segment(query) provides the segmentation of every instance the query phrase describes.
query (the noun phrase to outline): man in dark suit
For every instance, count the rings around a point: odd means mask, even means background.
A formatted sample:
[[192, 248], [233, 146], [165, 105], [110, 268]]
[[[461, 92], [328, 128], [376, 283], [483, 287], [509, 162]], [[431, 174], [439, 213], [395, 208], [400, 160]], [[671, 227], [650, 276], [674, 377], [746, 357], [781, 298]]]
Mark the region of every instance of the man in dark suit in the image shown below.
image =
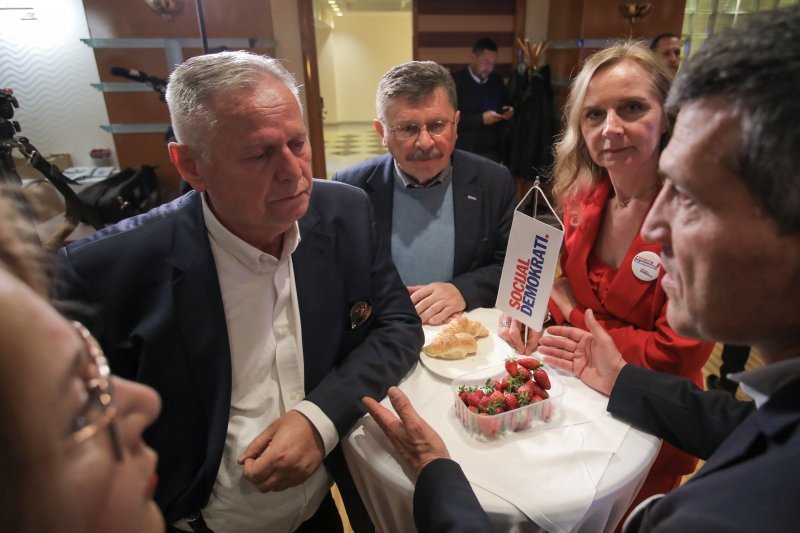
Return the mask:
[[399, 272], [424, 323], [437, 324], [445, 322], [455, 313], [473, 308], [494, 306], [515, 205], [515, 195], [510, 174], [506, 168], [487, 159], [454, 149], [457, 136], [455, 128], [459, 121], [453, 80], [447, 69], [431, 61], [414, 61], [391, 68], [382, 78], [377, 91], [375, 128], [390, 153], [361, 163], [336, 174], [333, 179], [359, 187], [367, 191], [376, 214], [379, 232], [391, 252]]
[[452, 74], [456, 85], [458, 108], [462, 117], [458, 125], [458, 135], [457, 148], [484, 156], [497, 162], [501, 161], [501, 147], [505, 122], [513, 116], [514, 109], [510, 105], [505, 85], [501, 76], [493, 72], [497, 60], [498, 48], [494, 41], [485, 37], [478, 40], [472, 48], [470, 65]]
[[95, 306], [104, 324], [99, 336], [115, 374], [150, 385], [160, 393], [164, 404], [161, 416], [144, 437], [160, 456], [157, 500], [171, 528], [189, 531], [245, 531], [342, 530], [329, 493], [331, 475], [337, 480], [347, 504], [351, 495], [338, 441], [364, 412], [359, 400], [365, 392], [379, 396], [403, 377], [416, 361], [422, 342], [421, 323], [376, 230], [367, 195], [354, 187], [311, 179], [311, 156], [295, 78], [276, 60], [240, 51], [191, 58], [171, 74], [167, 98], [178, 142], [169, 143], [171, 160], [195, 190], [146, 214], [122, 222], [64, 248], [58, 253], [62, 298]]
[[[682, 378], [653, 372], [624, 362], [609, 336], [587, 311], [588, 331], [567, 327], [550, 327], [539, 348], [545, 362], [575, 373], [583, 382], [608, 395], [610, 413], [707, 461], [690, 481], [663, 497], [647, 500], [631, 513], [623, 531], [797, 531], [797, 496], [800, 491], [800, 258], [800, 135], [800, 101], [795, 95], [800, 78], [800, 5], [781, 10], [752, 14], [740, 26], [712, 38], [681, 68], [666, 104], [679, 112], [672, 139], [659, 160], [665, 183], [643, 225], [643, 237], [662, 244], [663, 286], [669, 297], [667, 320], [681, 335], [752, 346], [761, 354], [767, 366], [733, 376], [755, 402], [739, 402], [725, 392], [703, 391]], [[400, 416], [400, 421], [370, 398], [363, 401], [419, 477], [415, 495], [415, 517], [421, 531], [478, 531], [488, 524], [460, 468], [448, 458], [443, 442], [416, 414], [397, 387], [388, 392]]]

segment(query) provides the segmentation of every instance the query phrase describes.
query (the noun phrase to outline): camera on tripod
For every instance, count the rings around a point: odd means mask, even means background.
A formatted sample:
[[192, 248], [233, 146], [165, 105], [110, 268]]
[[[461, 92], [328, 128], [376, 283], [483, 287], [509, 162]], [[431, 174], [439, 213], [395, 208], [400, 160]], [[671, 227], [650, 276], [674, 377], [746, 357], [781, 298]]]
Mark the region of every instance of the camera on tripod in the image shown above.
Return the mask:
[[19, 107], [17, 99], [13, 96], [13, 92], [9, 89], [0, 89], [0, 119], [2, 119], [2, 123], [0, 123], [0, 138], [11, 137], [16, 133], [20, 131], [20, 126], [18, 122], [10, 120], [14, 117], [14, 109]]
[[10, 89], [0, 88], [0, 181], [10, 181], [20, 183], [20, 178], [16, 172], [11, 153], [13, 148], [17, 147], [19, 143], [15, 138], [16, 133], [20, 132], [20, 127], [19, 122], [12, 120], [14, 116], [14, 109], [19, 107], [18, 101]]

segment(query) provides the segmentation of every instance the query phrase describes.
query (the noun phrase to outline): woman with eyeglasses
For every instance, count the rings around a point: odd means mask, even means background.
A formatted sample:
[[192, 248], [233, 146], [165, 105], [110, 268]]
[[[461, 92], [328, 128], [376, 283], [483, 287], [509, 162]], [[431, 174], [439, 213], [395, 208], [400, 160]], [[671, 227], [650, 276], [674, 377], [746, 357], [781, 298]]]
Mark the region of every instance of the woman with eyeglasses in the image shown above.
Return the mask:
[[76, 532], [158, 532], [165, 530], [162, 516], [152, 498], [157, 482], [155, 474], [157, 456], [142, 440], [142, 432], [158, 415], [161, 401], [152, 389], [111, 376], [99, 346], [83, 326], [66, 320], [43, 298], [47, 284], [35, 258], [36, 247], [19, 234], [26, 228], [7, 196], [0, 194], [0, 364], [0, 512], [4, 531], [23, 532], [63, 531]]
[[[587, 330], [584, 313], [590, 308], [600, 324], [607, 330], [626, 361], [662, 372], [685, 376], [702, 388], [702, 369], [714, 345], [683, 338], [668, 326], [666, 319], [667, 298], [660, 282], [663, 273], [660, 267], [661, 245], [644, 242], [639, 230], [662, 185], [657, 171], [660, 152], [670, 131], [671, 119], [664, 107], [672, 76], [648, 48], [638, 43], [628, 42], [604, 49], [589, 57], [572, 84], [565, 111], [565, 129], [556, 145], [554, 173], [554, 195], [562, 215], [565, 231], [561, 255], [561, 277], [556, 278], [548, 307], [556, 323], [567, 323]], [[698, 460], [665, 443], [634, 503], [654, 494], [665, 493], [679, 485], [683, 475], [693, 472]], [[537, 346], [540, 333], [528, 329], [526, 343], [523, 339], [526, 326], [506, 316], [500, 318], [499, 335], [521, 353], [530, 354]]]

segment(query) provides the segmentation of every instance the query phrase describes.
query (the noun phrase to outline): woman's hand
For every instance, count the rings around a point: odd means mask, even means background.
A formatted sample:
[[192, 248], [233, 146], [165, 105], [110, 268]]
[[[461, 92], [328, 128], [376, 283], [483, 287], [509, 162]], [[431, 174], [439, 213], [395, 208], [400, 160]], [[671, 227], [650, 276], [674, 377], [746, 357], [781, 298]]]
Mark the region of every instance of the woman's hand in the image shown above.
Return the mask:
[[550, 335], [542, 338], [539, 350], [544, 362], [554, 367], [572, 372], [587, 385], [604, 394], [609, 394], [621, 369], [626, 363], [617, 349], [612, 339], [594, 317], [593, 313], [590, 309], [586, 311], [585, 320], [589, 331], [573, 327], [551, 326], [547, 330]]
[[[537, 346], [542, 333], [529, 328], [519, 321], [513, 319], [505, 313], [501, 315], [499, 322], [498, 334], [501, 338], [514, 348], [517, 353], [524, 355], [530, 355]], [[524, 333], [527, 329], [527, 343], [525, 340]]]
[[569, 320], [570, 314], [577, 305], [577, 302], [571, 291], [568, 280], [564, 277], [559, 277], [554, 280], [551, 296], [550, 297], [562, 314], [565, 320]]

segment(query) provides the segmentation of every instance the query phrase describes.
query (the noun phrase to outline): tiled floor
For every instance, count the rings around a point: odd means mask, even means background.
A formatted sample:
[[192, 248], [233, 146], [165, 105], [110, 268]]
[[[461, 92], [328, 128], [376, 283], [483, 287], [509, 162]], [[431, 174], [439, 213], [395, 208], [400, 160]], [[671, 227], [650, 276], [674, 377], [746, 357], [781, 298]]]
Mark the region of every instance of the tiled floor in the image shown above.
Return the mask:
[[386, 153], [386, 149], [382, 146], [381, 141], [371, 122], [362, 123], [348, 123], [324, 126], [325, 153], [327, 177], [331, 178], [334, 173], [367, 159]]

